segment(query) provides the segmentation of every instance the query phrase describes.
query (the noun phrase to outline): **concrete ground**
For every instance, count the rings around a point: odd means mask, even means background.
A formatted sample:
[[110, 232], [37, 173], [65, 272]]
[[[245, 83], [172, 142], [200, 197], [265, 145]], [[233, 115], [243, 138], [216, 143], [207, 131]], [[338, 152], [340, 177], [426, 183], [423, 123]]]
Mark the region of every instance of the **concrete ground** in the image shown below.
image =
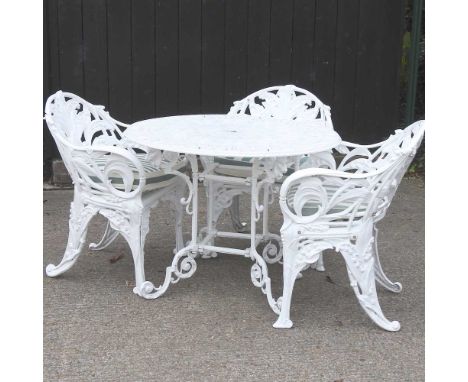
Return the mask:
[[[331, 252], [325, 254], [326, 272], [322, 273], [308, 270], [295, 286], [291, 315], [295, 325], [291, 330], [276, 330], [272, 326], [276, 316], [270, 309], [264, 295], [250, 281], [250, 260], [222, 254], [218, 259], [198, 260], [198, 268], [193, 277], [170, 287], [166, 294], [157, 300], [147, 301], [132, 294], [133, 266], [129, 248], [121, 237], [103, 252], [85, 251], [71, 270], [54, 280], [44, 276], [44, 381], [399, 381], [422, 381], [424, 377], [424, 182], [419, 179], [407, 179], [402, 182], [391, 208], [380, 226], [379, 242], [382, 265], [389, 277], [403, 284], [403, 292], [397, 296], [379, 287], [380, 304], [388, 319], [401, 321], [401, 332], [390, 333], [378, 328], [362, 311], [349, 285], [343, 259], [338, 254]], [[44, 266], [60, 261], [67, 240], [69, 206], [73, 191], [44, 191]], [[146, 277], [157, 285], [162, 282], [165, 267], [170, 263], [173, 244], [172, 216], [165, 205], [153, 212], [146, 244]], [[97, 216], [90, 225], [87, 242], [98, 240], [106, 221]], [[275, 297], [281, 293], [281, 265], [272, 265], [270, 269]], [[272, 228], [278, 230], [282, 221], [279, 209], [274, 207]], [[225, 240], [223, 244], [247, 247], [247, 243]], [[183, 227], [188, 239], [190, 229], [188, 217]], [[122, 260], [112, 263], [110, 259], [124, 253]], [[230, 227], [225, 215], [220, 226]], [[244, 198], [242, 211], [247, 212], [248, 201]]]

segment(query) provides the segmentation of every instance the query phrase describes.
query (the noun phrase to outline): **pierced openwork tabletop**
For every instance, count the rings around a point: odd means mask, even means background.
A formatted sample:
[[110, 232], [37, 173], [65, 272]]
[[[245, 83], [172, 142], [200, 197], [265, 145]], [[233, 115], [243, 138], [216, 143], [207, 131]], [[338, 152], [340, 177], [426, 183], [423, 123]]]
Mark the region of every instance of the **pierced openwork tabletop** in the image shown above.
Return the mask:
[[[272, 295], [267, 263], [279, 261], [282, 255], [281, 236], [268, 232], [268, 205], [273, 202], [270, 191], [274, 184], [281, 179], [298, 157], [305, 154], [323, 153], [341, 144], [341, 139], [326, 120], [293, 118], [260, 118], [236, 114], [234, 115], [196, 115], [176, 116], [146, 120], [135, 123], [126, 129], [124, 136], [127, 140], [170, 157], [170, 153], [184, 153], [190, 163], [192, 170], [192, 179], [181, 173], [189, 188], [189, 196], [180, 201], [187, 206], [186, 211], [192, 215], [192, 237], [188, 245], [175, 254], [171, 266], [167, 267], [164, 282], [157, 288], [148, 281], [141, 293], [146, 298], [156, 298], [162, 295], [170, 285], [190, 276], [196, 271], [197, 265], [195, 261], [196, 257], [214, 257], [219, 253], [242, 256], [251, 259], [254, 263], [251, 268], [251, 280], [267, 297], [269, 305], [276, 314], [281, 314], [281, 298], [275, 300]], [[218, 231], [213, 224], [217, 215], [232, 202], [234, 196], [238, 195], [244, 189], [248, 189], [251, 196], [250, 229], [248, 233]], [[249, 173], [248, 177], [222, 176], [213, 171], [217, 164], [209, 163], [203, 172], [199, 173], [197, 155], [201, 156], [202, 162], [208, 157], [221, 157], [248, 158], [248, 168]], [[214, 205], [207, 209], [208, 227], [198, 230], [198, 184], [200, 180], [205, 183], [209, 203]], [[243, 249], [216, 246], [213, 241], [217, 237], [250, 240], [250, 247]], [[258, 234], [256, 225], [262, 215], [263, 230]], [[261, 256], [256, 249], [262, 244]], [[154, 158], [160, 158], [159, 154]]]
[[189, 154], [230, 157], [270, 157], [295, 156], [328, 150], [338, 145], [341, 141], [339, 135], [323, 121], [298, 119], [292, 120], [274, 118], [262, 119], [248, 116], [230, 115], [185, 115], [145, 120], [133, 124], [125, 133], [127, 138], [140, 144], [157, 149]]

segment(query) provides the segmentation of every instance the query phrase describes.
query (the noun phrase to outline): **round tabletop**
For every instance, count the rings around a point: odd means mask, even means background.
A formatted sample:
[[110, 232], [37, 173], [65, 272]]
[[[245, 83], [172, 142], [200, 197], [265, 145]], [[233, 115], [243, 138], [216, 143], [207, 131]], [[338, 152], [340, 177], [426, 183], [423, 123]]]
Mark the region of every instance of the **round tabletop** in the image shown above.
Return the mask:
[[124, 133], [125, 137], [131, 141], [150, 148], [188, 154], [195, 154], [205, 156], [240, 157], [270, 157], [297, 156], [309, 153], [315, 153], [331, 149], [341, 143], [341, 138], [326, 122], [319, 120], [289, 120], [272, 118], [262, 119], [244, 115], [182, 115], [145, 120], [132, 124]]

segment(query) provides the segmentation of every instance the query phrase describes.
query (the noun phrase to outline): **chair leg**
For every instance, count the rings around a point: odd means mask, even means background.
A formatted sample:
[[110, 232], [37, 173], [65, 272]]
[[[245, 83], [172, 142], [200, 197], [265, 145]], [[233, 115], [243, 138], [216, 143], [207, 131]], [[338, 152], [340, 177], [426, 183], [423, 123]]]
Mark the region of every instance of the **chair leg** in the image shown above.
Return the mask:
[[301, 269], [304, 269], [305, 264], [296, 264], [296, 254], [292, 251], [283, 247], [283, 295], [281, 299], [281, 311], [277, 321], [273, 325], [274, 328], [283, 328], [285, 329], [293, 327], [293, 323], [290, 319], [290, 310], [292, 295], [294, 284]]
[[364, 235], [364, 237], [359, 237], [357, 241], [356, 245], [345, 246], [341, 248], [341, 252], [345, 260], [351, 285], [361, 306], [370, 318], [380, 327], [388, 331], [398, 331], [400, 328], [400, 323], [397, 321], [390, 321], [384, 316], [379, 303], [376, 289], [374, 267], [374, 257], [372, 253], [373, 239], [372, 235]]
[[153, 284], [145, 279], [144, 260], [144, 249], [145, 241], [149, 228], [150, 209], [133, 204], [128, 206], [125, 210], [100, 209], [100, 213], [108, 218], [113, 228], [119, 232], [126, 240], [129, 244], [134, 262], [135, 281], [135, 285], [133, 292], [138, 295], [145, 298], [154, 298], [154, 293], [155, 288]]
[[86, 239], [87, 229], [90, 220], [98, 211], [98, 209], [90, 205], [84, 205], [79, 198], [75, 196], [75, 200], [71, 203], [69, 225], [69, 233], [67, 245], [65, 252], [61, 261], [58, 265], [49, 264], [46, 268], [46, 274], [50, 277], [54, 277], [63, 273], [72, 267], [82, 252], [83, 246]]
[[298, 275], [297, 279], [301, 279], [303, 276], [302, 272], [303, 272], [309, 268], [310, 266], [310, 268], [320, 272], [324, 272], [325, 270], [323, 256], [323, 252], [321, 252], [319, 256], [319, 259], [314, 263], [306, 265]]
[[311, 265], [311, 268], [315, 269], [316, 271], [323, 272], [325, 271], [325, 269], [323, 257], [323, 253], [324, 252], [320, 253], [319, 260], [318, 258], [317, 262]]
[[144, 260], [144, 249], [145, 241], [149, 228], [149, 223], [150, 209], [144, 209], [139, 214], [135, 213], [130, 218], [130, 229], [129, 234], [126, 238], [130, 246], [134, 262], [135, 280], [135, 286], [133, 290], [134, 293], [144, 298], [152, 292], [153, 292], [155, 288], [153, 284], [145, 279]]
[[395, 293], [399, 293], [402, 291], [402, 287], [401, 283], [397, 282], [392, 282], [386, 275], [383, 270], [379, 259], [378, 246], [378, 239], [377, 241], [378, 233], [378, 229], [374, 226], [373, 230], [374, 232], [374, 243], [373, 247], [374, 265], [374, 269], [376, 281], [382, 286], [388, 290]]
[[97, 243], [90, 243], [89, 248], [90, 250], [97, 251], [102, 250], [106, 248], [118, 237], [119, 233], [119, 232], [113, 229], [108, 220], [104, 234], [100, 241]]
[[241, 233], [246, 231], [247, 227], [247, 223], [246, 222], [242, 222], [240, 218], [240, 197], [241, 196], [237, 195], [232, 198], [232, 203], [229, 209], [232, 225], [233, 227], [236, 231]]
[[306, 264], [301, 270], [298, 274], [296, 278], [296, 280], [302, 279], [303, 277], [303, 272], [304, 272], [309, 268], [313, 267], [314, 264]]

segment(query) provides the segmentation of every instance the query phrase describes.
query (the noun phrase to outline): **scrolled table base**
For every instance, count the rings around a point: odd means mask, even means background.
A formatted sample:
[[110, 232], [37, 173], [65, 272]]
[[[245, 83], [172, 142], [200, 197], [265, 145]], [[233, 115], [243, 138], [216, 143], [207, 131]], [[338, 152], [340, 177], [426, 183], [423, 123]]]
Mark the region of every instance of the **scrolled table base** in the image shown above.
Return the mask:
[[135, 287], [133, 290], [134, 293], [146, 299], [156, 299], [165, 293], [170, 284], [175, 284], [181, 279], [185, 279], [190, 277], [195, 273], [197, 266], [195, 259], [195, 255], [197, 252], [196, 246], [188, 246], [178, 251], [174, 257], [171, 266], [167, 267], [165, 277], [163, 284], [158, 287], [156, 287], [149, 281], [144, 282], [139, 288]]

